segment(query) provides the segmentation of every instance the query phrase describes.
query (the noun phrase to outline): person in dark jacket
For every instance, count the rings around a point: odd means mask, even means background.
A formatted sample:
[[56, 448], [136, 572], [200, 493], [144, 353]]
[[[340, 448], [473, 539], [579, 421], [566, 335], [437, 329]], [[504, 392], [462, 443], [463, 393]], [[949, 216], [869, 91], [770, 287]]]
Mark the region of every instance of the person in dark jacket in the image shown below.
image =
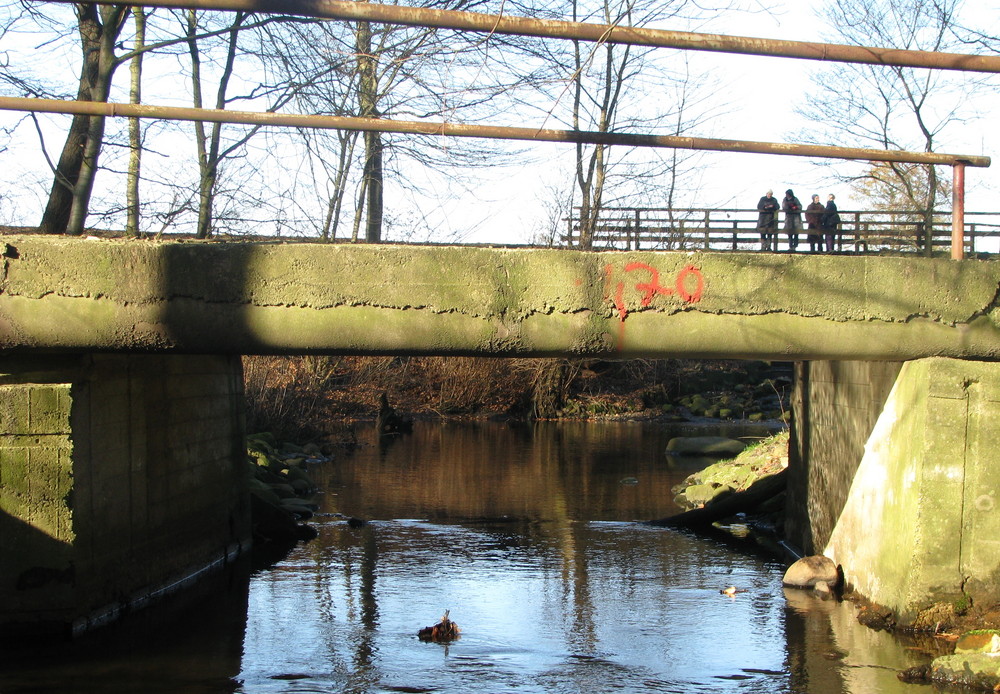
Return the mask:
[[806, 219], [807, 233], [811, 253], [822, 252], [823, 248], [823, 239], [821, 227], [821, 218], [824, 212], [824, 207], [820, 200], [820, 195], [813, 194], [811, 203], [807, 206], [805, 215]]
[[835, 200], [835, 195], [830, 194], [825, 207], [825, 211], [821, 218], [821, 228], [825, 237], [826, 249], [828, 253], [834, 252], [838, 227], [840, 223], [840, 218]]
[[794, 252], [797, 247], [800, 233], [802, 229], [802, 221], [801, 217], [802, 205], [791, 189], [788, 189], [782, 202], [782, 209], [785, 213], [785, 231], [787, 232], [789, 241], [789, 252]]
[[777, 220], [776, 213], [780, 208], [780, 204], [774, 196], [772, 190], [768, 190], [765, 196], [762, 197], [758, 203], [757, 208], [759, 212], [757, 227], [761, 237], [762, 247], [764, 251], [776, 250], [776, 240]]

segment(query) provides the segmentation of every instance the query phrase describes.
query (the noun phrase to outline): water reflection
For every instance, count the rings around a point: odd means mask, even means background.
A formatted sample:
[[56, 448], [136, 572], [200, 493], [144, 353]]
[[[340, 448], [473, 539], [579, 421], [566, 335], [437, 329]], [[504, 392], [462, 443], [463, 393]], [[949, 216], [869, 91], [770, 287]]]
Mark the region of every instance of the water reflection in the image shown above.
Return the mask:
[[244, 561], [203, 582], [195, 590], [169, 597], [165, 602], [137, 613], [120, 622], [72, 643], [4, 643], [0, 649], [0, 692], [7, 694], [26, 692], [55, 692], [75, 694], [132, 694], [136, 692], [210, 694], [233, 692], [239, 688], [236, 678], [240, 671], [246, 623], [250, 565]]
[[[330, 515], [317, 518], [318, 539], [299, 547], [283, 561], [196, 608], [124, 633], [126, 637], [90, 639], [66, 651], [37, 653], [27, 659], [0, 654], [0, 692], [134, 691], [282, 693], [303, 692], [635, 692], [902, 693], [916, 690], [895, 679], [895, 670], [927, 659], [925, 654], [857, 625], [852, 606], [781, 590], [783, 565], [768, 557], [734, 550], [722, 542], [631, 522], [673, 514], [671, 487], [691, 471], [668, 463], [662, 452], [672, 432], [641, 425], [544, 425], [532, 428], [418, 423], [413, 433], [382, 446], [372, 437], [353, 456], [316, 470], [327, 492], [319, 497], [325, 513], [342, 512], [370, 520], [356, 529]], [[462, 639], [449, 645], [419, 642], [416, 631], [437, 621], [447, 608], [463, 630]], [[733, 598], [719, 594], [729, 584], [745, 590]]]
[[673, 505], [671, 488], [699, 465], [685, 458], [667, 458], [663, 452], [671, 434], [661, 429], [634, 423], [510, 426], [495, 424], [417, 424], [412, 435], [391, 437], [376, 444], [373, 437], [352, 461], [321, 472], [332, 476], [326, 481], [342, 490], [339, 498], [327, 508], [366, 518], [410, 518], [460, 520], [515, 518], [545, 521], [576, 519], [629, 520], [656, 518], [679, 510]]
[[[339, 683], [347, 691], [522, 691], [535, 692], [630, 691], [833, 692], [904, 691], [893, 670], [917, 659], [887, 635], [870, 633], [854, 621], [853, 607], [800, 594], [786, 596], [779, 584], [784, 566], [766, 557], [734, 552], [723, 543], [627, 522], [673, 514], [671, 487], [691, 471], [671, 466], [662, 454], [671, 432], [639, 425], [543, 425], [530, 429], [488, 425], [417, 425], [413, 434], [380, 446], [373, 440], [354, 457], [326, 468], [324, 509], [372, 519], [362, 530], [329, 519], [308, 551], [322, 570], [316, 572], [317, 590], [339, 606], [323, 662], [360, 662], [365, 669], [346, 672], [339, 682], [330, 672], [311, 672], [312, 685]], [[463, 629], [463, 639], [449, 646], [418, 642], [415, 631], [435, 621], [446, 608]], [[268, 692], [268, 682], [244, 661], [244, 690]], [[267, 609], [309, 622], [308, 600], [292, 609], [269, 601]], [[370, 602], [378, 607], [378, 621], [366, 624], [358, 607]], [[719, 594], [720, 588], [734, 584], [746, 590], [733, 599]], [[356, 581], [368, 560], [373, 581]], [[292, 590], [285, 599], [299, 601], [303, 597]], [[377, 546], [374, 558], [362, 548]]]

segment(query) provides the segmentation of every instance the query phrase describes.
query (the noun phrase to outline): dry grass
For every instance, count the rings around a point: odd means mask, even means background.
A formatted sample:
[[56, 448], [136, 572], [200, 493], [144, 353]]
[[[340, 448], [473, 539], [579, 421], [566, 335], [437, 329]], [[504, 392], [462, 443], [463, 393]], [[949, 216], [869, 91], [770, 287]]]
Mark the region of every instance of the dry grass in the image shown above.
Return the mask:
[[290, 438], [310, 438], [334, 431], [345, 421], [373, 418], [383, 391], [398, 411], [419, 416], [459, 416], [520, 415], [593, 417], [657, 411], [693, 384], [709, 389], [715, 384], [700, 382], [708, 375], [729, 373], [734, 364], [657, 360], [563, 360], [526, 358], [305, 356], [301, 357], [250, 356], [244, 358], [248, 427], [250, 431], [268, 430]]
[[380, 394], [386, 392], [392, 405], [401, 411], [418, 414], [456, 415], [499, 414], [516, 409], [530, 393], [536, 360], [457, 357], [442, 358], [420, 357], [292, 357], [250, 356], [244, 358], [248, 429], [252, 431], [267, 429], [288, 436], [310, 436], [329, 429], [330, 422], [374, 416]]

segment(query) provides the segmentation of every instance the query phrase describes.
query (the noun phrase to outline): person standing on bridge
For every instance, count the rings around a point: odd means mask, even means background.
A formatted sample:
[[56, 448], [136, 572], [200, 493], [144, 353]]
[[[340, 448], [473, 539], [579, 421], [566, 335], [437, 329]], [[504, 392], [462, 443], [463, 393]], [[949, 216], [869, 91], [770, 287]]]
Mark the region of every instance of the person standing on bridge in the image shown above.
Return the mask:
[[811, 253], [822, 252], [823, 248], [823, 239], [821, 227], [821, 218], [824, 212], [824, 207], [820, 200], [820, 196], [813, 193], [811, 202], [806, 209], [806, 218], [807, 234]]
[[780, 204], [773, 195], [773, 190], [768, 190], [765, 196], [760, 199], [757, 206], [759, 213], [757, 228], [761, 236], [762, 250], [767, 251], [772, 250], [772, 245], [776, 248], [776, 239], [777, 222], [776, 213], [780, 208]]
[[789, 252], [794, 252], [797, 247], [800, 233], [802, 229], [802, 222], [801, 215], [802, 207], [800, 201], [795, 197], [792, 189], [788, 189], [782, 202], [782, 209], [785, 213], [785, 230], [788, 234]]
[[835, 202], [835, 195], [830, 194], [826, 204], [825, 211], [821, 219], [821, 227], [825, 236], [826, 250], [829, 253], [833, 253], [835, 249], [835, 244], [838, 227], [840, 223], [840, 218], [837, 206]]

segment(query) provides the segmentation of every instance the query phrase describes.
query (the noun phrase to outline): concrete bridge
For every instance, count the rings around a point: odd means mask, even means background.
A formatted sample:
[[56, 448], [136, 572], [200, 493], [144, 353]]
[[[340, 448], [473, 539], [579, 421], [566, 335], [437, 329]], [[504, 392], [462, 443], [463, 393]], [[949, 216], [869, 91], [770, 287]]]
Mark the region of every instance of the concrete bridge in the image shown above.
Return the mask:
[[243, 447], [241, 353], [754, 358], [798, 361], [788, 527], [794, 541], [809, 552], [825, 551], [842, 564], [849, 582], [908, 621], [934, 601], [995, 599], [1000, 591], [1000, 520], [995, 503], [1000, 348], [1000, 262], [922, 258], [649, 252], [591, 253], [565, 250], [262, 243], [170, 242], [71, 239], [27, 235], [5, 237], [0, 295], [1, 392], [5, 403], [0, 448], [0, 623], [85, 629], [223, 563], [246, 548], [249, 536]]

